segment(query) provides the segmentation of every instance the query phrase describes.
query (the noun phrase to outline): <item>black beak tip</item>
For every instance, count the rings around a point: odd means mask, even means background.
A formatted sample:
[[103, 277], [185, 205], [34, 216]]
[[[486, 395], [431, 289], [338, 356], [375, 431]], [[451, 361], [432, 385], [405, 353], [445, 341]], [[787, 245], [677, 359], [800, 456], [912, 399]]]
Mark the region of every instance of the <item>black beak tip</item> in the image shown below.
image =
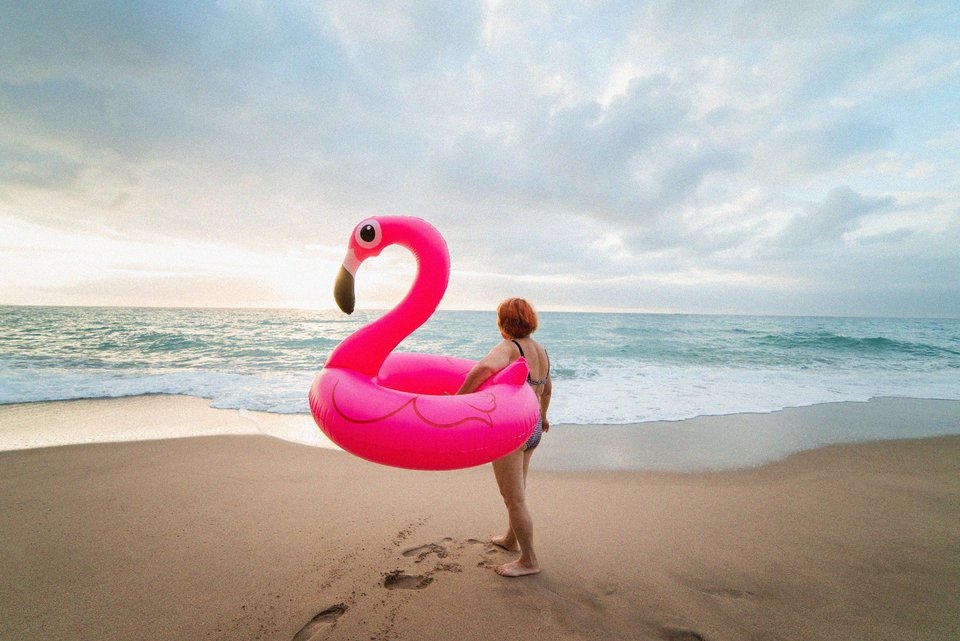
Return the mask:
[[355, 310], [354, 276], [342, 265], [334, 285], [334, 298], [339, 308], [345, 313], [349, 315]]

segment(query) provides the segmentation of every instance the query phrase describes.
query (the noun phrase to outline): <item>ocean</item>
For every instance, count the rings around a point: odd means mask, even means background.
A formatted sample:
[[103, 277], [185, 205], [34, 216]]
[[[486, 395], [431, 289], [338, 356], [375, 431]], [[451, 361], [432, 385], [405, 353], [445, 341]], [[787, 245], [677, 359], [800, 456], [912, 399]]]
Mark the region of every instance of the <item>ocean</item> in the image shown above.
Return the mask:
[[[542, 312], [536, 338], [544, 344], [551, 358], [554, 391], [550, 414], [552, 424], [625, 424], [747, 412], [768, 412], [789, 407], [890, 396], [960, 400], [960, 320], [730, 316]], [[381, 314], [362, 310], [349, 317], [334, 311], [133, 308], [29, 307], [0, 307], [0, 404], [158, 394], [179, 394], [209, 399], [213, 407], [284, 413], [308, 413], [307, 390], [331, 350], [348, 334]], [[499, 339], [494, 312], [439, 311], [397, 349], [478, 359]]]

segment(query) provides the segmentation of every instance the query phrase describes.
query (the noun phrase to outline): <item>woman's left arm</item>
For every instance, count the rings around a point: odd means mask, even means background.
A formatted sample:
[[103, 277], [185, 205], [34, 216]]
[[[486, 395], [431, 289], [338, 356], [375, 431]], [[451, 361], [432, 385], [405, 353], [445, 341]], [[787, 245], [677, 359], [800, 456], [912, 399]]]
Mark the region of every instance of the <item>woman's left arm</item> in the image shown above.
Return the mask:
[[549, 407], [552, 395], [552, 378], [548, 370], [548, 372], [544, 386], [540, 398], [540, 409], [542, 421], [542, 428], [543, 432], [548, 432], [550, 428], [549, 421], [547, 417], [547, 411]]

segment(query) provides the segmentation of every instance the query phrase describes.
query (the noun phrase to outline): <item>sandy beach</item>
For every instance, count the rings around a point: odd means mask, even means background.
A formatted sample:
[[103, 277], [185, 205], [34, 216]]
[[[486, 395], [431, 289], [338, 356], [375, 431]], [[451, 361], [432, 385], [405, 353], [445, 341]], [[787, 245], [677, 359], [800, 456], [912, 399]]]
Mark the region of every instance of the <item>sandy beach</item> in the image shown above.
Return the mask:
[[[853, 639], [934, 641], [960, 639], [960, 436], [828, 446], [751, 469], [701, 473], [532, 470], [528, 495], [543, 574], [521, 579], [501, 579], [491, 568], [513, 557], [486, 542], [506, 521], [489, 467], [435, 474], [386, 468], [337, 452], [252, 433], [134, 442], [87, 444], [0, 452], [0, 639], [326, 640], [655, 639], [678, 641]], [[28, 408], [37, 424], [69, 424], [77, 411], [121, 434], [124, 421], [137, 421], [137, 403], [168, 414], [174, 424], [208, 412], [212, 426], [219, 410], [183, 406], [183, 398], [36, 404]], [[822, 420], [823, 410], [765, 415], [769, 421]]]

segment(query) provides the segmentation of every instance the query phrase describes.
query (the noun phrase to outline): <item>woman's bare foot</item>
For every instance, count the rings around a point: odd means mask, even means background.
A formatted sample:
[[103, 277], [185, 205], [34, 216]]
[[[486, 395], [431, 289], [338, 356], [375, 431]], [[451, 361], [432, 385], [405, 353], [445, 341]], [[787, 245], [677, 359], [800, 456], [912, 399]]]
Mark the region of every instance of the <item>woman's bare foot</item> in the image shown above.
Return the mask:
[[495, 568], [496, 573], [505, 577], [516, 577], [530, 575], [540, 573], [541, 569], [538, 565], [530, 567], [531, 566], [522, 565], [519, 560], [513, 562], [501, 565]]
[[[516, 539], [507, 535], [491, 535], [491, 543], [508, 551], [513, 552], [520, 552], [520, 548]], [[513, 538], [511, 546], [510, 538]]]

